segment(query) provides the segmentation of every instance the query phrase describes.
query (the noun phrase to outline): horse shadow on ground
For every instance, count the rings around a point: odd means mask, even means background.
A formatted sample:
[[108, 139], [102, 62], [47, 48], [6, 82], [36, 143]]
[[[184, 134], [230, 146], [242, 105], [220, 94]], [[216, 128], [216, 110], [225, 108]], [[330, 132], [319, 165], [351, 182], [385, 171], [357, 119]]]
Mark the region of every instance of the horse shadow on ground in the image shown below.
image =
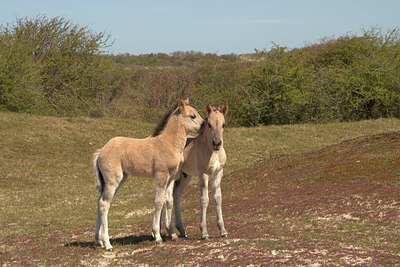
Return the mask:
[[[129, 245], [138, 244], [143, 242], [155, 240], [154, 239], [151, 235], [141, 235], [137, 236], [131, 235], [129, 236], [118, 238], [111, 238], [110, 241], [112, 245]], [[88, 242], [84, 241], [82, 242], [76, 241], [64, 245], [64, 247], [80, 247], [85, 248], [87, 247], [95, 249], [98, 247], [95, 243], [94, 241]]]

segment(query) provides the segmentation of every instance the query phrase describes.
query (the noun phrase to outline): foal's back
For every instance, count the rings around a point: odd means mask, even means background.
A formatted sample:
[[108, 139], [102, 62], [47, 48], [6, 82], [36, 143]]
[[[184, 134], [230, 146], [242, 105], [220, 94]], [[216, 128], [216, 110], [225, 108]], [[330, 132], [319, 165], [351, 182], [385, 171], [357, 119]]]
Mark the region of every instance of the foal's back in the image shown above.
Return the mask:
[[149, 177], [154, 176], [153, 163], [160, 153], [156, 153], [152, 147], [154, 147], [154, 138], [150, 137], [144, 139], [140, 139], [124, 137], [114, 137], [102, 148], [98, 161], [102, 169], [113, 168], [115, 169], [118, 165], [117, 171], [122, 171], [132, 176]]

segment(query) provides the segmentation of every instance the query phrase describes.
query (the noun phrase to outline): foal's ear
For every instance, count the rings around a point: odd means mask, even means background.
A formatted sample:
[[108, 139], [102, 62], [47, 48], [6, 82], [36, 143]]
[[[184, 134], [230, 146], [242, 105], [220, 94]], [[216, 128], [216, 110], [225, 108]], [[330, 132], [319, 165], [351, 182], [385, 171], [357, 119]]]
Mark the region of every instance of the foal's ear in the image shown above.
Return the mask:
[[186, 98], [184, 101], [186, 105], [189, 105], [190, 103], [189, 98]]
[[207, 115], [209, 115], [212, 111], [213, 110], [211, 106], [209, 105], [207, 105], [206, 108]]
[[183, 112], [185, 108], [185, 104], [186, 105], [184, 100], [180, 100], [178, 105], [180, 112]]
[[220, 109], [221, 113], [223, 113], [224, 117], [227, 113], [228, 109], [228, 105], [226, 104], [224, 104]]

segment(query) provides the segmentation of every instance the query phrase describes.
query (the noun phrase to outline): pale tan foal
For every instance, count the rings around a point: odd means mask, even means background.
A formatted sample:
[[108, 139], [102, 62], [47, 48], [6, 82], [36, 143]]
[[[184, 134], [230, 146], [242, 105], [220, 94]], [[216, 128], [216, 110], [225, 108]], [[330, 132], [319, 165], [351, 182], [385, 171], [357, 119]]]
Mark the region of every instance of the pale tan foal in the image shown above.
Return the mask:
[[[95, 242], [100, 246], [108, 250], [112, 250], [108, 232], [108, 213], [112, 199], [119, 188], [122, 185], [129, 175], [139, 177], [155, 177], [155, 210], [153, 219], [152, 230], [156, 243], [161, 243], [162, 239], [160, 233], [160, 220], [162, 208], [164, 204], [166, 192], [167, 188], [173, 187], [176, 174], [182, 165], [184, 159], [183, 154], [188, 132], [199, 132], [203, 120], [197, 110], [188, 105], [188, 101], [181, 100], [176, 107], [167, 115], [156, 129], [152, 136], [142, 139], [138, 139], [123, 137], [117, 137], [113, 138], [101, 149], [94, 153], [93, 165], [95, 172], [96, 187], [101, 194], [98, 200], [97, 217], [95, 231]], [[166, 206], [172, 208], [173, 203], [167, 201]], [[173, 237], [177, 238], [176, 234]]]
[[[192, 176], [199, 176], [200, 192], [201, 218], [200, 223], [201, 234], [203, 239], [208, 239], [209, 235], [207, 230], [206, 213], [209, 201], [208, 192], [208, 185], [210, 181], [214, 196], [214, 200], [216, 205], [217, 223], [222, 237], [227, 237], [228, 234], [225, 228], [222, 213], [222, 197], [220, 184], [223, 176], [223, 168], [226, 162], [226, 154], [223, 145], [223, 132], [225, 124], [225, 116], [229, 107], [225, 105], [220, 108], [212, 107], [209, 104], [206, 109], [207, 113], [207, 117], [204, 121], [200, 131], [200, 135], [195, 138], [189, 138], [184, 153], [184, 163], [180, 172], [179, 180], [176, 181], [173, 193], [176, 226], [180, 233], [181, 238], [187, 236], [182, 223], [180, 204], [181, 197], [184, 190], [190, 182]], [[169, 232], [173, 232], [173, 225], [172, 220], [166, 222], [169, 227]], [[165, 218], [171, 218], [170, 215]]]

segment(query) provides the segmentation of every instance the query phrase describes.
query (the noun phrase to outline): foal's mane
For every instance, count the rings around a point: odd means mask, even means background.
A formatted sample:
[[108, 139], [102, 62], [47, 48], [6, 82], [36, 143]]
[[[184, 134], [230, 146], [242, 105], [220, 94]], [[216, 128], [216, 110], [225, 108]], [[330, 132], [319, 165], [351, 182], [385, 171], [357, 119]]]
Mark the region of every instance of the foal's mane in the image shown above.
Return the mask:
[[177, 109], [178, 105], [179, 104], [175, 104], [164, 116], [163, 118], [155, 129], [152, 135], [152, 137], [155, 137], [161, 134], [174, 111]]
[[208, 122], [208, 117], [204, 118], [204, 119], [202, 123], [199, 131], [199, 135], [203, 134], [203, 133]]

